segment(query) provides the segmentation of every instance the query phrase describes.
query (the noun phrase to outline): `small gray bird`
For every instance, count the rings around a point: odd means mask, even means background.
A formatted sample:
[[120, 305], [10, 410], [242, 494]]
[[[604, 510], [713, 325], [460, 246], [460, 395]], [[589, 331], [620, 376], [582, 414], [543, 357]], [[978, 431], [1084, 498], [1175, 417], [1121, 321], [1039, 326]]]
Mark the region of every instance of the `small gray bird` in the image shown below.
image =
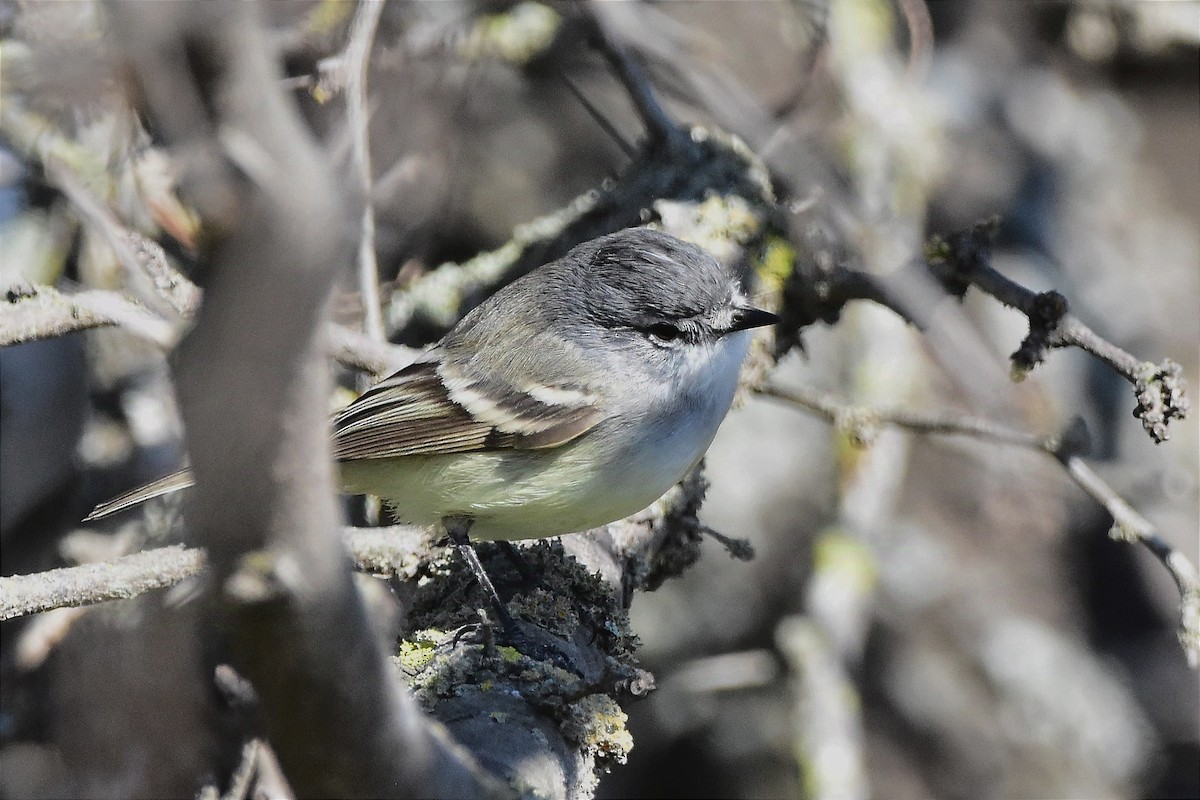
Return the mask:
[[[662, 232], [636, 227], [600, 237], [509, 284], [465, 316], [445, 337], [410, 364], [366, 391], [333, 418], [334, 451], [345, 491], [379, 496], [393, 506], [398, 517], [413, 524], [446, 526], [454, 539], [511, 540], [545, 537], [589, 529], [627, 516], [651, 504], [692, 468], [705, 453], [731, 403], [753, 328], [775, 322], [773, 314], [751, 307], [735, 279], [705, 251]], [[87, 519], [97, 519], [192, 484], [185, 470], [99, 505]]]

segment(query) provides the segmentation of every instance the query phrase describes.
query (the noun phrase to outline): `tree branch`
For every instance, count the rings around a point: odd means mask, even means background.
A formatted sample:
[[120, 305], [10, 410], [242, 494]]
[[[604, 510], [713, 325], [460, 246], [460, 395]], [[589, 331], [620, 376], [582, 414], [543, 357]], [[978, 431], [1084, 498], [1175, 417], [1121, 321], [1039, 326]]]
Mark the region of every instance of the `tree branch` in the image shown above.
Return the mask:
[[[201, 572], [207, 562], [203, 549], [173, 545], [100, 562], [61, 568], [24, 576], [0, 577], [0, 621], [63, 607], [80, 607], [113, 600], [128, 599], [153, 590], [170, 587]], [[393, 526], [386, 528], [346, 528], [343, 532], [343, 542], [357, 568], [363, 571], [406, 579], [415, 578], [420, 562], [429, 561], [434, 544], [428, 532], [412, 526]]]
[[78, 331], [102, 327], [119, 326], [167, 351], [174, 347], [181, 333], [180, 328], [118, 293], [104, 290], [90, 290], [73, 294], [63, 294], [50, 287], [24, 284], [7, 287], [0, 305], [0, 347], [59, 336]]
[[[0, 117], [5, 132], [20, 136], [31, 159], [42, 158], [48, 180], [64, 194], [86, 223], [98, 229], [109, 243], [125, 271], [126, 280], [138, 290], [137, 295], [174, 318], [190, 321], [201, 299], [202, 290], [172, 265], [159, 243], [132, 228], [119, 219], [110, 207], [89, 189], [79, 170], [97, 166], [100, 157], [52, 128], [48, 121], [35, 119], [30, 113], [9, 103]], [[61, 335], [78, 330], [112, 326], [123, 327], [169, 351], [177, 342], [182, 331], [125, 296], [106, 290], [91, 290], [66, 296], [49, 287], [14, 286], [5, 293], [9, 303], [22, 305], [14, 315], [0, 305], [0, 346]], [[367, 336], [337, 323], [326, 323], [330, 355], [347, 366], [381, 376], [410, 363], [419, 351]], [[25, 301], [36, 296], [42, 302], [26, 306]]]
[[196, 485], [184, 514], [189, 528], [208, 553], [221, 623], [235, 668], [254, 684], [267, 736], [294, 791], [301, 795], [482, 796], [490, 784], [419, 712], [398, 685], [370, 628], [337, 537], [338, 518], [327, 424], [329, 377], [319, 356], [319, 331], [335, 271], [348, 254], [349, 244], [335, 180], [284, 94], [252, 5], [216, 4], [113, 5], [108, 10], [135, 89], [159, 132], [187, 158], [185, 182], [204, 223], [209, 249], [201, 255], [205, 294], [193, 327], [177, 352], [176, 383]]
[[171, 266], [161, 246], [150, 238], [128, 227], [119, 220], [108, 205], [95, 196], [65, 160], [51, 157], [44, 162], [48, 181], [61, 190], [87, 223], [101, 232], [124, 269], [127, 281], [136, 287], [149, 278], [153, 290], [137, 292], [139, 296], [179, 319], [190, 318], [200, 301], [200, 292], [194, 284]]
[[881, 426], [888, 425], [926, 434], [959, 435], [1030, 449], [1051, 457], [1063, 467], [1069, 477], [1090, 497], [1106, 509], [1114, 523], [1109, 535], [1115, 540], [1140, 543], [1153, 553], [1169, 571], [1181, 595], [1181, 608], [1178, 635], [1192, 668], [1200, 667], [1200, 577], [1188, 559], [1164, 540], [1153, 524], [1137, 512], [1087, 466], [1079, 454], [1087, 449], [1087, 432], [1078, 418], [1062, 435], [1046, 437], [1011, 429], [988, 420], [948, 413], [924, 413], [898, 409], [865, 409], [846, 404], [827, 394], [810, 390], [767, 385], [761, 388], [760, 393], [812, 412], [834, 424], [857, 446], [869, 446]]
[[370, 53], [383, 6], [382, 0], [360, 0], [350, 31], [350, 39], [345, 53], [343, 66], [346, 71], [346, 96], [348, 124], [351, 129], [353, 162], [363, 200], [361, 213], [358, 249], [358, 278], [360, 297], [364, 312], [364, 332], [374, 341], [386, 341], [379, 290], [379, 273], [375, 250], [375, 217], [372, 199], [372, 174], [366, 85]]
[[1033, 292], [1001, 274], [990, 265], [990, 242], [997, 222], [993, 220], [945, 237], [931, 237], [924, 261], [888, 275], [867, 274], [842, 265], [791, 256], [792, 268], [783, 284], [783, 304], [777, 342], [777, 356], [800, 344], [802, 329], [818, 321], [833, 325], [848, 302], [863, 299], [885, 306], [919, 328], [925, 329], [931, 303], [918, 291], [919, 269], [930, 273], [945, 292], [961, 300], [972, 286], [1027, 316], [1031, 332], [1011, 356], [1014, 379], [1020, 380], [1055, 348], [1076, 347], [1101, 359], [1134, 386], [1137, 403], [1133, 413], [1156, 443], [1169, 439], [1169, 422], [1187, 417], [1190, 407], [1181, 366], [1169, 359], [1156, 364], [1141, 360], [1104, 339], [1068, 311], [1067, 299], [1057, 291]]
[[[51, 287], [24, 284], [7, 287], [0, 305], [0, 347], [59, 336], [78, 331], [106, 327], [120, 327], [153, 343], [166, 353], [173, 349], [182, 333], [182, 327], [168, 322], [134, 301], [117, 292], [95, 289], [66, 295]], [[418, 353], [416, 349], [374, 340], [362, 333], [330, 321], [325, 327], [328, 354], [347, 366], [377, 375], [390, 373], [410, 363]]]
[[584, 7], [585, 18], [590, 24], [593, 42], [605, 58], [628, 94], [646, 129], [646, 135], [651, 144], [669, 149], [681, 149], [686, 147], [688, 132], [673, 119], [660, 102], [645, 72], [620, 41], [609, 33], [603, 5], [591, 4]]
[[388, 374], [412, 362], [419, 355], [420, 350], [374, 339], [367, 334], [330, 321], [326, 326], [325, 332], [329, 354], [346, 366], [380, 376]]
[[997, 220], [989, 220], [968, 230], [955, 232], [944, 239], [934, 236], [927, 248], [927, 267], [948, 293], [961, 299], [972, 285], [1004, 304], [1018, 310], [1028, 318], [1031, 331], [1011, 357], [1015, 377], [1019, 380], [1045, 359], [1049, 350], [1074, 346], [1099, 358], [1134, 386], [1137, 404], [1133, 412], [1153, 440], [1158, 444], [1169, 439], [1168, 425], [1172, 419], [1185, 419], [1190, 409], [1181, 367], [1169, 359], [1157, 364], [1143, 361], [1101, 337], [1069, 312], [1066, 298], [1056, 291], [1034, 292], [1005, 277], [991, 266], [991, 238], [998, 224]]
[[30, 575], [0, 578], [0, 621], [57, 608], [83, 606], [113, 600], [126, 599], [157, 589], [168, 587], [199, 573], [205, 563], [202, 551], [172, 546], [98, 563], [58, 569]]
[[[482, 253], [460, 264], [444, 263], [393, 295], [388, 306], [388, 325], [393, 332], [419, 331], [430, 336], [443, 334], [483, 297], [529, 271], [560, 256], [579, 243], [624, 228], [644, 224], [659, 215], [666, 231], [710, 247], [714, 242], [740, 249], [767, 230], [775, 212], [773, 194], [762, 163], [737, 140], [718, 132], [693, 127], [687, 139], [686, 152], [665, 152], [645, 145], [618, 180], [582, 194], [557, 211], [517, 227], [509, 241], [494, 251]], [[696, 212], [704, 224], [689, 231], [665, 219], [663, 209], [680, 207]], [[724, 221], [715, 220], [723, 211]]]

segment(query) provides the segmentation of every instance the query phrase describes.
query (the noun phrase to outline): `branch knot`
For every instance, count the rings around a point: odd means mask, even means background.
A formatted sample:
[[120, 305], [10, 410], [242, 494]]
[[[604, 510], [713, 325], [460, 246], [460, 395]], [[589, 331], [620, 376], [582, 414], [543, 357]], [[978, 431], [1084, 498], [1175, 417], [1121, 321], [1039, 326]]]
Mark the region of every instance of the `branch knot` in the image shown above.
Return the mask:
[[938, 236], [933, 236], [926, 248], [926, 260], [930, 270], [948, 294], [961, 301], [970, 287], [977, 272], [990, 265], [992, 240], [999, 225], [999, 217], [993, 217], [976, 224], [969, 229], [954, 232], [944, 239]]
[[1048, 350], [1058, 345], [1055, 338], [1059, 323], [1067, 315], [1069, 308], [1067, 300], [1061, 293], [1052, 290], [1039, 293], [1033, 297], [1026, 312], [1030, 327], [1029, 333], [1015, 352], [1010, 357], [1013, 364], [1013, 375], [1016, 380], [1022, 380], [1025, 374], [1044, 361]]

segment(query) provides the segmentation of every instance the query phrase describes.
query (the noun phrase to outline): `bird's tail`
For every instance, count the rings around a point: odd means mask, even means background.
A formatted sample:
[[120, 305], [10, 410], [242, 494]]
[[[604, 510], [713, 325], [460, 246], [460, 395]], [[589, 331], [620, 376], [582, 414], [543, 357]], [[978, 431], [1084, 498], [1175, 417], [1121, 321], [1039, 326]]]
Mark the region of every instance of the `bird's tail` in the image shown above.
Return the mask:
[[99, 504], [84, 518], [84, 522], [96, 520], [127, 509], [151, 499], [189, 487], [194, 483], [190, 470], [182, 470]]

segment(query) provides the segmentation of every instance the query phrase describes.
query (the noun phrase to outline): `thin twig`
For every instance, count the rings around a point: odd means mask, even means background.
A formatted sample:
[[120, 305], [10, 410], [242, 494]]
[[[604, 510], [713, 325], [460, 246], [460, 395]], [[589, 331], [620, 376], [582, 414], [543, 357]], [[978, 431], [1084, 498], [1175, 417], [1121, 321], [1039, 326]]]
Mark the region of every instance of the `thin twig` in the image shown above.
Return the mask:
[[906, 22], [909, 40], [909, 55], [905, 75], [906, 81], [911, 84], [920, 84], [927, 78], [932, 61], [933, 26], [929, 8], [925, 0], [898, 0], [898, 5]]
[[364, 312], [364, 331], [375, 341], [386, 341], [379, 288], [379, 274], [375, 248], [375, 218], [371, 187], [372, 181], [370, 151], [369, 122], [367, 110], [367, 75], [370, 53], [384, 3], [379, 0], [360, 0], [351, 28], [350, 39], [344, 60], [348, 122], [352, 136], [352, 156], [361, 191], [363, 206], [360, 222], [358, 250], [358, 269], [359, 289]]
[[985, 419], [946, 413], [935, 414], [910, 411], [902, 409], [868, 409], [851, 406], [830, 394], [808, 389], [766, 385], [758, 390], [761, 395], [785, 401], [816, 413], [846, 432], [854, 442], [863, 445], [871, 444], [878, 428], [884, 425], [893, 425], [917, 432], [950, 435], [963, 435], [995, 442], [1045, 450], [1052, 440], [1029, 433], [1008, 428]]
[[1041, 436], [1008, 428], [985, 419], [946, 413], [924, 413], [899, 409], [874, 409], [856, 408], [822, 392], [768, 385], [758, 391], [765, 396], [781, 400], [815, 413], [838, 426], [858, 445], [869, 444], [880, 426], [889, 425], [927, 434], [959, 435], [1021, 447], [1043, 453], [1062, 465], [1068, 476], [1090, 497], [1106, 509], [1114, 522], [1110, 535], [1116, 540], [1140, 543], [1154, 554], [1169, 571], [1181, 595], [1181, 616], [1178, 635], [1193, 669], [1200, 664], [1200, 576], [1187, 558], [1163, 539], [1153, 524], [1134, 509], [1086, 465], [1078, 453], [1083, 435], [1078, 424], [1061, 436]]
[[585, 12], [589, 14], [596, 45], [601, 52], [628, 93], [651, 141], [664, 146], [672, 147], [686, 137], [686, 132], [670, 115], [659, 101], [651, 84], [642, 67], [628, 52], [624, 45], [611, 34], [603, 18], [604, 7], [587, 6]]
[[260, 739], [252, 739], [244, 743], [239, 764], [230, 779], [227, 791], [222, 795], [221, 800], [245, 800], [251, 796], [250, 792], [255, 775], [261, 743]]
[[622, 136], [609, 119], [592, 103], [566, 74], [561, 71], [557, 73], [560, 79], [593, 120], [599, 125], [602, 131], [614, 141], [627, 157], [632, 158], [636, 156], [636, 148]]
[[200, 290], [170, 265], [160, 245], [144, 235], [130, 228], [120, 221], [108, 205], [94, 195], [82, 179], [60, 159], [50, 158], [44, 163], [48, 181], [61, 190], [85, 221], [102, 232], [133, 286], [143, 276], [151, 278], [154, 292], [145, 292], [145, 299], [158, 305], [164, 305], [180, 319], [191, 317], [200, 301]]
[[1057, 291], [1035, 292], [1015, 282], [991, 267], [991, 237], [998, 223], [993, 219], [969, 229], [930, 239], [924, 260], [886, 277], [856, 271], [843, 265], [825, 265], [799, 260], [785, 283], [782, 321], [777, 334], [777, 356], [800, 343], [801, 330], [818, 321], [836, 323], [844, 306], [852, 300], [867, 299], [887, 307], [918, 328], [926, 327], [929, 311], [913, 291], [919, 278], [912, 269], [928, 270], [946, 293], [961, 299], [972, 286], [1025, 315], [1029, 322], [1029, 333], [1011, 357], [1014, 378], [1018, 380], [1046, 359], [1049, 350], [1074, 346], [1101, 359], [1133, 386], [1137, 402], [1134, 413], [1153, 440], [1160, 443], [1169, 439], [1169, 422], [1186, 417], [1191, 407], [1181, 366], [1168, 358], [1157, 364], [1142, 360], [1101, 337], [1068, 311], [1067, 299]]
[[[180, 319], [190, 320], [200, 303], [202, 291], [168, 261], [162, 247], [156, 242], [124, 224], [108, 205], [95, 196], [63, 160], [48, 159], [46, 165], [47, 177], [60, 189], [87, 220], [103, 232], [131, 281], [135, 283], [139, 277], [148, 276], [153, 283], [154, 292], [147, 299], [164, 301]], [[326, 323], [331, 354], [343, 364], [378, 375], [386, 374], [412, 361], [416, 351], [387, 343], [380, 316], [377, 331], [373, 332], [369, 323], [366, 336], [336, 323]], [[122, 314], [111, 319], [59, 314], [55, 319], [46, 319], [46, 332], [33, 338], [43, 338], [79, 328], [122, 325], [146, 337], [142, 308], [139, 314]], [[105, 309], [119, 309], [133, 302], [110, 291], [100, 295], [97, 290], [88, 294]], [[369, 285], [376, 288], [376, 303], [366, 303], [368, 324], [371, 308], [379, 309], [377, 282], [371, 281]], [[374, 261], [373, 217], [369, 252], [372, 265]], [[165, 340], [164, 350], [172, 349], [178, 333]], [[89, 319], [93, 324], [77, 325]], [[0, 338], [0, 345], [11, 343]]]
[[329, 354], [344, 365], [380, 376], [388, 374], [412, 362], [418, 354], [419, 350], [374, 339], [364, 333], [337, 323], [329, 323], [326, 327], [326, 332]]
[[1100, 336], [1069, 312], [1067, 299], [1057, 291], [1035, 292], [1006, 277], [991, 266], [991, 239], [998, 225], [998, 220], [988, 220], [967, 230], [955, 232], [944, 238], [934, 237], [927, 248], [927, 267], [949, 293], [960, 298], [973, 286], [1025, 315], [1029, 322], [1029, 334], [1011, 357], [1015, 377], [1019, 379], [1043, 361], [1051, 349], [1076, 347], [1101, 359], [1134, 386], [1137, 403], [1134, 414], [1154, 441], [1159, 444], [1169, 438], [1168, 426], [1171, 420], [1185, 418], [1190, 409], [1181, 367], [1169, 359], [1156, 365], [1140, 359]]
[[[347, 118], [351, 136], [352, 159], [358, 178], [362, 203], [358, 244], [358, 273], [359, 295], [363, 311], [363, 329], [368, 340], [386, 344], [387, 337], [382, 314], [382, 302], [379, 289], [379, 271], [376, 250], [376, 224], [373, 198], [367, 81], [371, 50], [383, 6], [382, 0], [360, 0], [350, 30], [350, 40], [343, 60], [346, 85]], [[366, 508], [368, 521], [378, 522], [380, 506], [376, 498], [368, 498]]]
[[1200, 667], [1200, 574], [1185, 556], [1162, 538], [1153, 524], [1138, 512], [1109, 486], [1078, 456], [1070, 455], [1059, 459], [1074, 482], [1104, 507], [1114, 520], [1109, 534], [1114, 540], [1140, 543], [1153, 553], [1169, 572], [1181, 595], [1181, 617], [1178, 634], [1192, 668]]

